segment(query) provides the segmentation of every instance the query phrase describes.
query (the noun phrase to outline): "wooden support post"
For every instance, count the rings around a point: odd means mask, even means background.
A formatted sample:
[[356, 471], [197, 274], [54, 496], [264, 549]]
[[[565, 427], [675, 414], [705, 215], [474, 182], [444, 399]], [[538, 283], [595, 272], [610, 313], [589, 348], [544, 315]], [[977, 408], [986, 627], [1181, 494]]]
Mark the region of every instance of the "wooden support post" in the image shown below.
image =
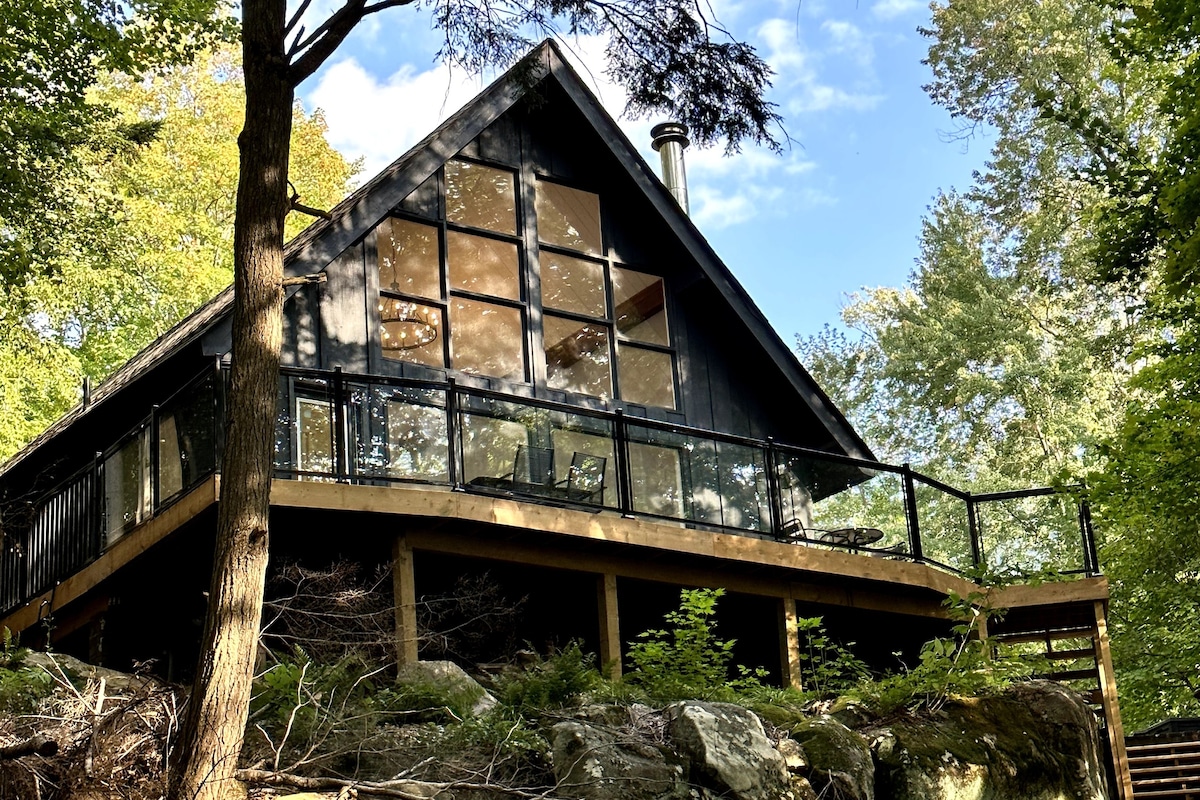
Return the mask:
[[396, 538], [393, 548], [393, 595], [397, 649], [397, 662], [400, 666], [418, 662], [418, 636], [417, 629], [415, 579], [413, 552], [405, 536], [401, 535]]
[[802, 686], [799, 633], [797, 623], [796, 604], [792, 598], [779, 598], [778, 602], [779, 614], [781, 682], [784, 687], [802, 691]]
[[600, 643], [600, 658], [602, 666], [609, 668], [609, 677], [613, 680], [619, 680], [622, 674], [622, 645], [620, 635], [619, 617], [616, 574], [612, 573], [605, 573], [597, 576], [597, 602], [599, 621]]
[[1102, 698], [1102, 706], [1109, 737], [1115, 776], [1120, 800], [1133, 800], [1134, 796], [1125, 744], [1123, 726], [1121, 718], [1107, 626], [1106, 604], [1099, 600], [1094, 602], [1095, 622], [1094, 649]]

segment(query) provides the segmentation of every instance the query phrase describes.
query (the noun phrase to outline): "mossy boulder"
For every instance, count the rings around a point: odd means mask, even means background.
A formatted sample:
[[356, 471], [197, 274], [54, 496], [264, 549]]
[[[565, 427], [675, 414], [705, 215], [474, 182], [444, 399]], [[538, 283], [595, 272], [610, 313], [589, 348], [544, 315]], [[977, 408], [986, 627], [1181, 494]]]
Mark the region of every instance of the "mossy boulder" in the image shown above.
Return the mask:
[[555, 795], [583, 800], [683, 800], [689, 797], [684, 764], [669, 749], [660, 747], [628, 730], [574, 720], [556, 723], [550, 731], [554, 775], [557, 783]]
[[761, 722], [754, 713], [738, 705], [695, 701], [672, 703], [664, 709], [672, 741], [690, 766], [690, 780], [722, 797], [738, 800], [777, 800], [789, 796], [789, 779], [784, 758], [767, 737]]
[[[1107, 796], [1095, 717], [1079, 694], [1060, 684], [1041, 680], [1015, 686], [996, 696], [953, 700], [934, 713], [902, 716], [860, 731], [869, 739], [875, 758], [876, 795], [896, 800], [1105, 800]], [[817, 761], [806, 741], [805, 750]]]
[[875, 766], [866, 741], [858, 734], [827, 714], [794, 725], [790, 732], [791, 738], [800, 743], [810, 765], [808, 780], [819, 795], [843, 798], [847, 800], [875, 800]]

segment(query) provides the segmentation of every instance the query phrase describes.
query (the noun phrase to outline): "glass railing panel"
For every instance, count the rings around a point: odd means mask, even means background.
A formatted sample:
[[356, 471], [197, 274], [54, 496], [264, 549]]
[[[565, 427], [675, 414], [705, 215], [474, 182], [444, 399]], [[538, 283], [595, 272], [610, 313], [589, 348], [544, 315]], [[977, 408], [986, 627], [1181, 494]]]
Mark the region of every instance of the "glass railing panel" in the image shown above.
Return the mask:
[[216, 469], [216, 436], [215, 375], [209, 374], [159, 408], [157, 420], [158, 502], [162, 504], [192, 488]]
[[693, 434], [687, 434], [631, 423], [628, 430], [633, 511], [717, 526], [761, 532], [770, 531], [770, 506], [764, 449]]
[[286, 376], [281, 379], [281, 392], [277, 408], [275, 454], [275, 469], [302, 480], [331, 480], [335, 477], [337, 444], [335, 434], [336, 416], [332, 399], [332, 389], [329, 380]]
[[612, 422], [604, 416], [547, 408], [514, 400], [510, 401], [461, 393], [459, 397], [462, 482], [471, 487], [512, 492], [567, 502], [617, 506], [616, 461]]
[[346, 385], [348, 426], [352, 432], [353, 472], [358, 477], [395, 481], [415, 481], [444, 484], [449, 482], [450, 452], [446, 411], [446, 390], [380, 384], [350, 383]]
[[104, 498], [103, 527], [106, 545], [111, 545], [128, 530], [148, 518], [151, 512], [152, 496], [150, 460], [150, 433], [148, 422], [124, 440], [104, 456], [101, 467]]
[[1059, 572], [1083, 571], [1085, 566], [1077, 500], [1068, 494], [1051, 494], [1047, 495], [981, 501], [975, 504], [984, 563], [989, 570], [1003, 574], [1016, 574], [1048, 571]]
[[945, 492], [939, 488], [922, 481], [919, 476], [914, 476], [914, 494], [922, 546], [923, 557], [961, 572], [969, 570], [974, 566], [967, 504], [965, 500]]
[[900, 475], [834, 460], [792, 453], [783, 450], [777, 456], [781, 516], [779, 535], [790, 540], [886, 550], [898, 553], [910, 553], [903, 486]]

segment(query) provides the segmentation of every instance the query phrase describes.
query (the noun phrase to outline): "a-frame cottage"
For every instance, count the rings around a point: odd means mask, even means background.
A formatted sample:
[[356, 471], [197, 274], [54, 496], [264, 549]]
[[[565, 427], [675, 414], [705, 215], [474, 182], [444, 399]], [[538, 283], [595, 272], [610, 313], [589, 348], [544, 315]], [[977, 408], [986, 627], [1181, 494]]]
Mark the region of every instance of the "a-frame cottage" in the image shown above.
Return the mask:
[[[723, 632], [742, 641], [741, 661], [765, 664], [781, 682], [802, 685], [795, 619], [818, 615], [881, 666], [949, 627], [942, 599], [977, 588], [963, 575], [978, 565], [1049, 567], [1078, 574], [1070, 581], [1008, 587], [992, 602], [1011, 611], [989, 635], [1044, 642], [1066, 666], [1059, 678], [1088, 681], [1114, 744], [1117, 787], [1128, 788], [1105, 624], [1108, 590], [1097, 564], [1085, 505], [1048, 490], [971, 496], [902, 466], [880, 464], [765, 319], [667, 190], [551, 44], [545, 44], [537, 83], [507, 74], [287, 247], [287, 273], [315, 278], [288, 287], [272, 501], [273, 560], [349, 558], [392, 565], [398, 657], [419, 659], [415, 602], [450, 575], [482, 569], [522, 586], [533, 636], [580, 638], [619, 670], [623, 640], [659, 621], [681, 586], [725, 587]], [[119, 667], [152, 658], [163, 672], [183, 677], [194, 660], [208, 583], [221, 467], [224, 377], [229, 358], [231, 291], [225, 291], [138, 355], [2, 468], [3, 552], [0, 561], [0, 622], [31, 644], [43, 642]]]

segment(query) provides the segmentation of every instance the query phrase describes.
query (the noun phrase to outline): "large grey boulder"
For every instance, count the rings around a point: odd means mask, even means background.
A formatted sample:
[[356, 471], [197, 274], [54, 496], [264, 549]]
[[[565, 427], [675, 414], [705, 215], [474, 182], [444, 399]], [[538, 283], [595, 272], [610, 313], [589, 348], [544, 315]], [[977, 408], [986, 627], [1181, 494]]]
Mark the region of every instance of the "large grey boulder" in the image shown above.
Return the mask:
[[681, 800], [689, 796], [684, 767], [669, 751], [658, 747], [630, 730], [572, 720], [554, 724], [550, 732], [553, 769], [556, 781], [555, 795], [583, 800]]
[[999, 696], [950, 701], [936, 714], [905, 717], [862, 731], [870, 739], [876, 762], [876, 788], [880, 797], [899, 800], [1105, 800], [1107, 795], [1094, 714], [1079, 695], [1059, 683], [1036, 681], [1012, 687]]
[[[844, 800], [875, 800], [875, 767], [870, 750], [862, 737], [830, 716], [823, 715], [794, 725], [790, 736], [800, 743], [809, 763], [808, 780], [820, 797], [840, 797]], [[879, 797], [890, 797], [885, 792]]]
[[777, 800], [791, 796], [788, 774], [783, 756], [777, 751], [765, 734], [761, 721], [747, 709], [732, 704], [683, 701], [668, 706], [664, 711], [669, 721], [669, 732], [679, 752], [689, 763], [691, 781], [705, 787], [720, 796], [740, 800]]
[[448, 661], [421, 661], [398, 667], [397, 683], [424, 684], [435, 686], [444, 691], [455, 707], [466, 709], [476, 716], [484, 714], [497, 705], [497, 700], [455, 663]]

